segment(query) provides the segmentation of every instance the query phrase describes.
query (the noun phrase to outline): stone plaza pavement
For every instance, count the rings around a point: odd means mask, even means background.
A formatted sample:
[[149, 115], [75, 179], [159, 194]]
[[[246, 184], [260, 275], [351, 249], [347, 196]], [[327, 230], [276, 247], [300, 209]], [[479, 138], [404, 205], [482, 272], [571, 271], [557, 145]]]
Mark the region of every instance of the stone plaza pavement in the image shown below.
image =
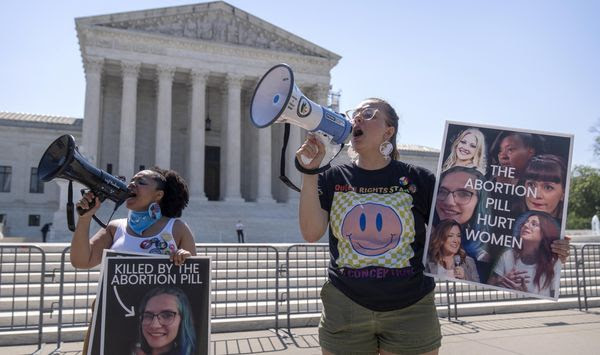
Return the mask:
[[[457, 322], [450, 322], [446, 319], [442, 320], [443, 342], [440, 355], [457, 355], [480, 354], [490, 355], [503, 354], [600, 354], [600, 308], [595, 308], [585, 312], [574, 310], [564, 310], [463, 317]], [[321, 354], [316, 327], [292, 328], [293, 337], [280, 330], [279, 335], [270, 330], [246, 332], [212, 334], [213, 355], [230, 354], [265, 354], [284, 355], [299, 354], [314, 355]], [[36, 346], [0, 347], [0, 353], [13, 355], [30, 354], [36, 350]], [[77, 355], [81, 353], [82, 342], [64, 343], [60, 350], [61, 354]], [[55, 344], [45, 344], [39, 354], [49, 354], [56, 348]]]

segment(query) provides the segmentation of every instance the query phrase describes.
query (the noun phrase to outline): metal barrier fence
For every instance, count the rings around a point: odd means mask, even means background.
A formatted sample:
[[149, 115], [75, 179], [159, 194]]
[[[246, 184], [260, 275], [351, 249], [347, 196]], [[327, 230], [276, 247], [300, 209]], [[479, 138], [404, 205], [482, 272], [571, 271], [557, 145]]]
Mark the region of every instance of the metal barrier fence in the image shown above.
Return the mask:
[[301, 314], [320, 313], [322, 308], [320, 297], [320, 289], [327, 279], [327, 270], [329, 259], [329, 249], [328, 244], [300, 244], [290, 246], [286, 251], [286, 258], [282, 268], [281, 272], [286, 274], [286, 291], [282, 296], [282, 300], [286, 301], [287, 330], [291, 329], [291, 314]]
[[43, 314], [45, 309], [44, 304], [44, 290], [46, 274], [46, 262], [44, 250], [36, 246], [29, 246], [5, 244], [0, 246], [0, 313], [10, 312], [9, 317], [0, 317], [0, 333], [11, 331], [26, 331], [37, 332], [37, 350], [41, 349], [44, 319]]
[[[291, 315], [320, 313], [322, 310], [322, 304], [320, 298], [320, 294], [321, 288], [327, 279], [328, 273], [328, 267], [330, 258], [329, 251], [329, 245], [320, 243], [318, 244], [313, 243], [309, 244], [298, 244], [290, 246], [286, 251], [285, 263], [281, 271], [286, 273], [286, 291], [282, 295], [286, 302], [287, 306], [287, 327], [289, 332], [291, 325]], [[448, 318], [450, 318], [452, 301], [452, 295], [453, 287], [450, 282], [437, 280], [436, 284], [435, 301], [436, 306], [443, 307], [447, 307]]]
[[[95, 299], [99, 280], [100, 280], [100, 265], [91, 269], [78, 269], [71, 266], [70, 257], [70, 246], [62, 251], [61, 255], [59, 303], [59, 308], [57, 326], [57, 350], [60, 348], [62, 340], [62, 331], [64, 328], [85, 327], [89, 326], [92, 316], [92, 305]], [[66, 290], [70, 291], [67, 294]]]
[[600, 244], [589, 244], [582, 247], [582, 274], [583, 278], [582, 285], [584, 296], [585, 310], [588, 311], [588, 297], [600, 297]]
[[211, 256], [212, 275], [211, 294], [211, 319], [219, 319], [253, 317], [274, 317], [276, 329], [278, 328], [279, 306], [278, 302], [279, 284], [279, 252], [274, 246], [267, 246], [246, 245], [238, 246], [218, 246], [197, 244], [196, 248], [197, 254]]
[[[322, 309], [320, 301], [320, 290], [327, 277], [327, 269], [329, 261], [329, 248], [327, 244], [297, 244], [278, 250], [274, 246], [256, 245], [227, 246], [211, 244], [197, 244], [196, 248], [199, 255], [208, 255], [212, 257], [212, 309], [212, 320], [258, 317], [270, 317], [279, 329], [279, 315], [285, 313], [287, 317], [287, 327], [291, 328], [291, 318], [295, 315], [320, 313]], [[0, 336], [4, 332], [22, 330], [36, 332], [39, 350], [42, 341], [43, 325], [56, 325], [58, 330], [57, 337], [57, 347], [61, 345], [63, 329], [88, 326], [91, 315], [91, 305], [95, 295], [100, 274], [98, 267], [90, 270], [75, 269], [70, 265], [69, 248], [65, 248], [60, 255], [60, 278], [56, 281], [47, 267], [55, 262], [48, 262], [45, 252], [37, 246], [0, 244], [0, 309], [4, 316], [0, 318]], [[587, 244], [580, 250], [572, 246], [571, 255], [561, 273], [561, 297], [577, 297], [580, 311], [583, 307], [581, 297], [587, 311], [589, 299], [600, 297], [600, 244]], [[525, 298], [507, 292], [490, 290], [459, 282], [438, 282], [436, 292], [436, 306], [447, 307], [449, 319], [453, 311], [454, 319], [458, 317], [457, 305], [467, 303], [479, 303], [520, 300]], [[44, 307], [45, 295], [50, 301], [58, 288], [58, 319], [43, 316], [54, 309], [54, 303], [49, 307]], [[285, 259], [280, 260], [279, 253], [285, 251]]]

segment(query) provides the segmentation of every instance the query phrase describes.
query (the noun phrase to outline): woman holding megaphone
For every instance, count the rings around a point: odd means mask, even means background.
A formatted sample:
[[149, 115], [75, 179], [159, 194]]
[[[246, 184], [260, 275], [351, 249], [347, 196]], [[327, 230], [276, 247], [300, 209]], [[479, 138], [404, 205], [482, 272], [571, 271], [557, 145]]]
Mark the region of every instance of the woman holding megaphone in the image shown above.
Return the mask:
[[[354, 110], [347, 113], [352, 122], [352, 148], [358, 155], [352, 164], [335, 166], [319, 175], [303, 175], [299, 212], [300, 228], [305, 241], [312, 242], [318, 241], [329, 227], [330, 262], [328, 279], [321, 291], [323, 310], [319, 330], [319, 339], [324, 354], [339, 353], [417, 353], [436, 354], [441, 344], [441, 332], [434, 301], [434, 282], [432, 278], [424, 276], [422, 260], [426, 238], [425, 234], [431, 208], [435, 177], [428, 170], [399, 161], [395, 143], [399, 119], [392, 106], [382, 99], [366, 99]], [[317, 137], [310, 135], [296, 154], [298, 162], [306, 169], [318, 168], [324, 155], [325, 147]]]
[[92, 217], [100, 207], [101, 201], [89, 191], [77, 204], [77, 208], [86, 211], [79, 217], [71, 244], [70, 253], [71, 264], [78, 268], [91, 268], [100, 264], [104, 248], [119, 251], [170, 255], [171, 260], [178, 265], [182, 264], [186, 258], [196, 254], [193, 234], [187, 225], [179, 219], [189, 200], [187, 184], [183, 178], [176, 172], [172, 170], [164, 170], [156, 167], [151, 169], [143, 170], [135, 174], [128, 186], [132, 195], [124, 202], [129, 211], [128, 218], [111, 221], [105, 229], [100, 229], [90, 240], [89, 231]]
[[[79, 216], [71, 244], [70, 253], [71, 264], [77, 268], [88, 269], [101, 264], [103, 249], [109, 249], [119, 251], [169, 255], [172, 262], [178, 265], [182, 265], [187, 257], [196, 255], [194, 237], [188, 226], [179, 218], [189, 199], [188, 189], [185, 181], [175, 170], [164, 170], [156, 167], [143, 170], [134, 175], [128, 186], [131, 196], [124, 202], [129, 211], [127, 218], [111, 221], [106, 228], [100, 229], [90, 240], [89, 231], [92, 218], [101, 205], [100, 199], [88, 191], [77, 204], [77, 209], [85, 212]], [[84, 340], [83, 353], [87, 353], [89, 342], [89, 327]]]

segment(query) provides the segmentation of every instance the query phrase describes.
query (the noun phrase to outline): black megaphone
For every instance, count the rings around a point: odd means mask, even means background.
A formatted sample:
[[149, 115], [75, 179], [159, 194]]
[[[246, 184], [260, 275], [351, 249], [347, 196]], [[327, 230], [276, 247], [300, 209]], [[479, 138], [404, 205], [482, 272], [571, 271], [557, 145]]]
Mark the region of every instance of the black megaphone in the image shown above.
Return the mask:
[[[76, 146], [74, 138], [70, 135], [63, 135], [58, 138], [47, 148], [38, 165], [38, 175], [40, 180], [44, 182], [48, 182], [56, 178], [62, 178], [69, 181], [69, 185], [67, 209], [67, 217], [69, 229], [74, 232], [75, 226], [73, 213], [72, 190], [72, 181], [76, 181], [84, 185], [88, 188], [102, 201], [109, 199], [115, 202], [115, 211], [127, 198], [131, 196], [126, 183], [120, 179], [94, 166], [83, 157]], [[94, 220], [104, 228], [106, 228], [106, 224], [102, 223], [96, 216], [93, 216]], [[77, 207], [78, 215], [82, 215], [87, 211]]]

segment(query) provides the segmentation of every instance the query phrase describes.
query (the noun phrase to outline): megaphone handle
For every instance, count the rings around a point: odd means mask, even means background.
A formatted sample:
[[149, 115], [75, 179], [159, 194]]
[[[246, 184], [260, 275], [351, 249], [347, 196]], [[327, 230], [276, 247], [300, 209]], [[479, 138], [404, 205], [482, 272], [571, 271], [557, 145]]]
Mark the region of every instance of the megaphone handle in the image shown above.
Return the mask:
[[73, 206], [73, 189], [72, 180], [69, 180], [68, 191], [68, 198], [66, 208], [67, 219], [67, 223], [69, 230], [73, 232], [75, 231], [75, 227]]
[[[96, 195], [94, 193], [94, 199], [90, 202], [88, 202], [88, 209], [85, 209], [78, 206], [77, 208], [76, 208], [79, 215], [80, 216], [84, 215], [87, 212], [92, 209], [95, 205], [95, 199]], [[80, 189], [82, 196], [85, 195], [86, 191], [85, 189]], [[93, 194], [93, 191], [92, 192]]]

